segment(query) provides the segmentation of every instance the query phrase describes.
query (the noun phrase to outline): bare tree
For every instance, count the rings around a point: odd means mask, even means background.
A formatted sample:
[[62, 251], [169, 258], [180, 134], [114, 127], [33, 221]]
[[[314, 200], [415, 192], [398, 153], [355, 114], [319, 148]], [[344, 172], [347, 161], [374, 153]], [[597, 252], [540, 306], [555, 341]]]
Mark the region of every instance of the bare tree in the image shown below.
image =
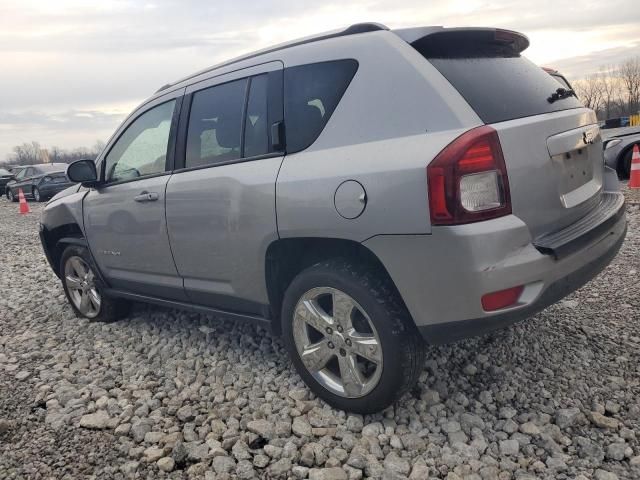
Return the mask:
[[13, 156], [16, 164], [23, 165], [30, 165], [40, 163], [40, 147], [39, 142], [33, 141], [30, 143], [24, 143], [20, 145], [13, 147]]
[[49, 150], [49, 157], [52, 163], [58, 163], [62, 161], [61, 158], [63, 154], [63, 152], [60, 148], [56, 146], [52, 146]]
[[636, 113], [640, 107], [640, 57], [636, 57], [627, 60], [620, 65], [620, 77], [627, 95], [628, 113], [631, 114]]
[[581, 100], [582, 100], [586, 107], [590, 108], [595, 111], [598, 111], [602, 105], [603, 99], [603, 89], [601, 76], [597, 74], [592, 74], [585, 78], [574, 83], [574, 89]]
[[70, 163], [77, 160], [84, 159], [94, 159], [101, 153], [105, 146], [105, 143], [97, 140], [91, 148], [83, 147], [68, 150], [62, 149], [56, 146], [52, 146], [49, 150], [41, 149], [39, 142], [34, 142], [26, 143], [13, 147], [13, 153], [7, 157], [5, 163], [9, 165], [27, 165], [43, 163], [48, 154], [48, 161], [55, 163]]
[[606, 67], [601, 67], [599, 75], [600, 75], [602, 98], [602, 107], [604, 110], [604, 118], [607, 119], [612, 117], [612, 113], [616, 105], [617, 100], [620, 98], [622, 92], [618, 70], [614, 66], [610, 65]]
[[97, 140], [91, 149], [91, 156], [94, 158], [98, 156], [104, 149], [106, 146], [105, 142], [101, 141], [102, 140]]

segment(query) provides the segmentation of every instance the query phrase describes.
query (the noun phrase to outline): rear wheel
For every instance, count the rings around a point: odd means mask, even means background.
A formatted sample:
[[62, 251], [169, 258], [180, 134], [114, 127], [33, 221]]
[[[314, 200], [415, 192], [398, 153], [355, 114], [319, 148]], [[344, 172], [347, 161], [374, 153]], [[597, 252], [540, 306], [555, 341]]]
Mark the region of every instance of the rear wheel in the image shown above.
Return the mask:
[[308, 386], [321, 398], [336, 408], [361, 413], [378, 412], [394, 402], [415, 384], [422, 368], [424, 359], [424, 344], [409, 315], [389, 280], [377, 271], [342, 259], [336, 259], [314, 265], [300, 273], [288, 288], [284, 298], [282, 315], [284, 339], [295, 367]]
[[32, 195], [33, 197], [36, 202], [41, 202], [44, 200], [41, 196], [41, 194], [38, 188], [37, 187], [33, 187], [32, 191]]
[[123, 300], [109, 297], [104, 293], [104, 285], [97, 274], [91, 258], [87, 250], [82, 247], [71, 245], [66, 248], [62, 255], [60, 269], [62, 276], [63, 287], [68, 300], [77, 316], [96, 321], [108, 322], [117, 320], [126, 315], [129, 309], [129, 303]]

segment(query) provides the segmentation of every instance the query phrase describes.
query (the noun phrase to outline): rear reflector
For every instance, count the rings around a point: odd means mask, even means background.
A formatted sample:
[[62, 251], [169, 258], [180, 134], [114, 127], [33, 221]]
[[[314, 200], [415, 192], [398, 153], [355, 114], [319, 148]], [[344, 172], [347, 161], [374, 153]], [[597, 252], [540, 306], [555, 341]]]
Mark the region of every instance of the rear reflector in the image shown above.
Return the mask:
[[482, 296], [481, 300], [484, 311], [493, 311], [498, 310], [512, 306], [517, 302], [525, 287], [521, 285], [507, 289], [486, 294]]

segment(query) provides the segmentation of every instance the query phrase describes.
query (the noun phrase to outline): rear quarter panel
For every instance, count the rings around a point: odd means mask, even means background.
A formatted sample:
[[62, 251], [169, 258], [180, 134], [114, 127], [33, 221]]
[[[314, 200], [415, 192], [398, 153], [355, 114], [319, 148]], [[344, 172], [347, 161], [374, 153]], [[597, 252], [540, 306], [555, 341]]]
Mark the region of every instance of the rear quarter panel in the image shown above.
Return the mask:
[[[288, 50], [283, 60], [285, 67], [342, 58], [355, 58], [359, 64], [358, 70], [329, 121], [316, 141], [307, 150], [286, 156], [278, 176], [276, 191], [278, 230], [281, 237], [330, 237], [362, 241], [377, 234], [392, 233], [420, 234], [431, 233], [426, 182], [426, 165], [450, 142], [465, 131], [481, 124], [480, 119], [440, 73], [409, 45], [391, 32], [377, 32], [371, 34], [335, 39]], [[367, 201], [365, 210], [359, 217], [350, 220], [339, 216], [334, 204], [334, 197], [337, 187], [346, 180], [356, 180], [365, 188]]]

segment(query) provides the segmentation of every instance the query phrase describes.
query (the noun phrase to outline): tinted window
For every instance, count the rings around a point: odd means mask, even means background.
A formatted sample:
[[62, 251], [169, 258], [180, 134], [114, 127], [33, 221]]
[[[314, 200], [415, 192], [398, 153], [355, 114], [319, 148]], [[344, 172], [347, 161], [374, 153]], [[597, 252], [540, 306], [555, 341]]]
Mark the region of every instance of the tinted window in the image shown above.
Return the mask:
[[16, 179], [20, 179], [24, 178], [26, 173], [26, 169], [23, 169], [19, 171], [15, 176]]
[[188, 168], [234, 160], [241, 157], [241, 146], [242, 124], [247, 79], [232, 82], [216, 86], [194, 93], [189, 118], [185, 166]]
[[66, 165], [54, 164], [49, 164], [45, 165], [41, 165], [37, 167], [33, 167], [38, 174], [39, 173], [64, 172], [66, 168]]
[[358, 68], [358, 63], [354, 59], [341, 60], [304, 65], [285, 69], [284, 77], [285, 103], [285, 116], [287, 151], [291, 153], [305, 149], [315, 141], [325, 126], [343, 95]]
[[563, 76], [555, 74], [551, 74], [551, 76], [557, 80], [562, 86], [563, 87], [567, 89], [571, 89], [572, 88], [569, 84], [568, 82]]
[[453, 58], [429, 58], [430, 62], [435, 66], [460, 93], [485, 123], [494, 123], [529, 116], [569, 109], [583, 107], [577, 98], [572, 96], [550, 103], [546, 99], [559, 88], [558, 82], [542, 69], [523, 57]]
[[106, 178], [110, 181], [125, 180], [158, 173], [165, 171], [167, 150], [171, 123], [176, 100], [172, 100], [149, 110], [136, 119], [119, 138], [106, 157]]
[[268, 81], [267, 75], [262, 75], [251, 78], [250, 91], [247, 106], [247, 112], [245, 122], [245, 135], [244, 156], [249, 157], [268, 153], [268, 112], [267, 103]]
[[31, 177], [35, 175], [34, 169], [32, 168], [27, 168], [25, 172], [25, 177]]

